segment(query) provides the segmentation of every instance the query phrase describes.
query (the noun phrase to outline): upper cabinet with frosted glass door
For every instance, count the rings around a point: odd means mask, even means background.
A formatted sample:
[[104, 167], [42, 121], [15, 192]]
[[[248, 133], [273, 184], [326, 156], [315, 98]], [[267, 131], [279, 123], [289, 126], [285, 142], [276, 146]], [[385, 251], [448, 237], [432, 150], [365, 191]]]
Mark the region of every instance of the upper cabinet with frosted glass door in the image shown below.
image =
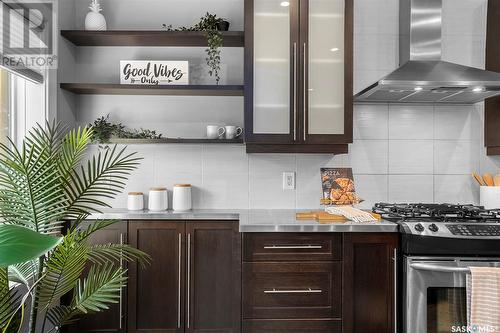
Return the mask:
[[346, 153], [348, 143], [352, 142], [352, 13], [353, 9], [352, 0], [245, 0], [245, 117], [247, 152], [258, 152]]

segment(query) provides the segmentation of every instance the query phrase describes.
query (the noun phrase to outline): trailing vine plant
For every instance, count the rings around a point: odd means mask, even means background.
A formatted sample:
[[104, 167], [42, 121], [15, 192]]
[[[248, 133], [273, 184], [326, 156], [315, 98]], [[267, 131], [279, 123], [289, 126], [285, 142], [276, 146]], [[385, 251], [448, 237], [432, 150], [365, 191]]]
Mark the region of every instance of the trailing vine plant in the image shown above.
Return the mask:
[[218, 85], [220, 81], [220, 70], [221, 54], [220, 49], [223, 45], [223, 39], [219, 29], [219, 25], [224, 22], [224, 19], [218, 17], [214, 14], [207, 12], [204, 17], [202, 17], [198, 23], [191, 27], [182, 27], [174, 28], [170, 25], [163, 24], [163, 28], [169, 31], [204, 31], [206, 36], [208, 47], [206, 50], [207, 55], [206, 62], [209, 68], [208, 72], [210, 76], [215, 77], [216, 83]]
[[87, 125], [92, 131], [92, 142], [103, 144], [109, 143], [111, 138], [130, 139], [148, 139], [157, 140], [162, 138], [162, 134], [158, 134], [155, 130], [143, 129], [138, 130], [136, 129], [127, 129], [123, 124], [119, 123], [113, 123], [109, 121], [109, 114], [106, 116], [104, 116], [97, 119], [91, 124]]

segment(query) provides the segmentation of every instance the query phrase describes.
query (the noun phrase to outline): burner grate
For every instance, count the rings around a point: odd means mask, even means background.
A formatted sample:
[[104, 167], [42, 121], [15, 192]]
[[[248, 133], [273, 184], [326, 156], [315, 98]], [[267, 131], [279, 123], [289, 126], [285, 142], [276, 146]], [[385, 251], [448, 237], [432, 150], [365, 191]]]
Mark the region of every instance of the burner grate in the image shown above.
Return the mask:
[[394, 221], [403, 221], [415, 219], [422, 220], [426, 220], [438, 222], [452, 222], [459, 221], [484, 222], [489, 221], [500, 222], [500, 209], [492, 210], [486, 210], [483, 206], [467, 205], [441, 204], [425, 204], [421, 203], [401, 204], [377, 203], [373, 208], [373, 212], [382, 215], [383, 219]]

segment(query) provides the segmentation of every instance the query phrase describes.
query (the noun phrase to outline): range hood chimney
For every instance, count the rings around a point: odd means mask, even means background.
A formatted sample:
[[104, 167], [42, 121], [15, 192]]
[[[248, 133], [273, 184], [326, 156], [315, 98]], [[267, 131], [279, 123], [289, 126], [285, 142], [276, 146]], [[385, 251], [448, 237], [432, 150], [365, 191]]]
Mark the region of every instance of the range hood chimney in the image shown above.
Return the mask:
[[454, 104], [473, 104], [493, 96], [500, 95], [500, 74], [498, 73], [452, 63], [441, 60], [442, 46], [442, 0], [400, 0], [400, 38], [399, 42], [400, 54], [400, 67], [393, 72], [356, 95], [355, 102], [386, 103], [431, 103]]

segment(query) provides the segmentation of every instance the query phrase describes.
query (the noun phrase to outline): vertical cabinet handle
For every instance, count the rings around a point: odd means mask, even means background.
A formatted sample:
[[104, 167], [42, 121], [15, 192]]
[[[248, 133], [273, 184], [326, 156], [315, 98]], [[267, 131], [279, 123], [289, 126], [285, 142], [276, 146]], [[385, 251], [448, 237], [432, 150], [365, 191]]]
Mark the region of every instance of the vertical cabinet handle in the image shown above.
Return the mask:
[[182, 265], [181, 267], [182, 253], [182, 237], [180, 233], [179, 232], [178, 239], [178, 322], [177, 327], [181, 329], [181, 271]]
[[191, 276], [190, 278], [191, 270], [191, 234], [188, 234], [188, 239], [187, 260], [187, 289], [186, 287], [187, 293], [187, 327], [189, 330], [190, 326], [190, 284]]
[[297, 85], [298, 87], [297, 78], [297, 57], [298, 59], [297, 50], [297, 44], [298, 43], [294, 42], [293, 47], [293, 86], [294, 84], [293, 93], [293, 110], [294, 126], [293, 130], [294, 140], [295, 142], [297, 139]]
[[307, 116], [307, 105], [306, 101], [308, 101], [307, 90], [307, 84], [308, 80], [307, 75], [307, 71], [306, 67], [308, 62], [307, 55], [307, 45], [305, 42], [303, 45], [303, 97], [303, 138], [304, 142], [306, 141], [307, 127], [306, 128]]
[[[119, 330], [122, 330], [123, 328], [123, 287], [120, 288], [119, 297]], [[120, 245], [124, 245], [124, 234], [122, 233], [120, 233]], [[121, 252], [120, 261], [119, 263], [121, 268], [123, 269], [123, 256]]]
[[394, 318], [394, 333], [398, 333], [398, 314], [397, 310], [398, 306], [398, 285], [397, 281], [398, 265], [398, 257], [397, 248], [394, 248], [393, 253], [393, 265], [394, 287], [394, 298], [393, 302], [394, 302], [393, 308]]

